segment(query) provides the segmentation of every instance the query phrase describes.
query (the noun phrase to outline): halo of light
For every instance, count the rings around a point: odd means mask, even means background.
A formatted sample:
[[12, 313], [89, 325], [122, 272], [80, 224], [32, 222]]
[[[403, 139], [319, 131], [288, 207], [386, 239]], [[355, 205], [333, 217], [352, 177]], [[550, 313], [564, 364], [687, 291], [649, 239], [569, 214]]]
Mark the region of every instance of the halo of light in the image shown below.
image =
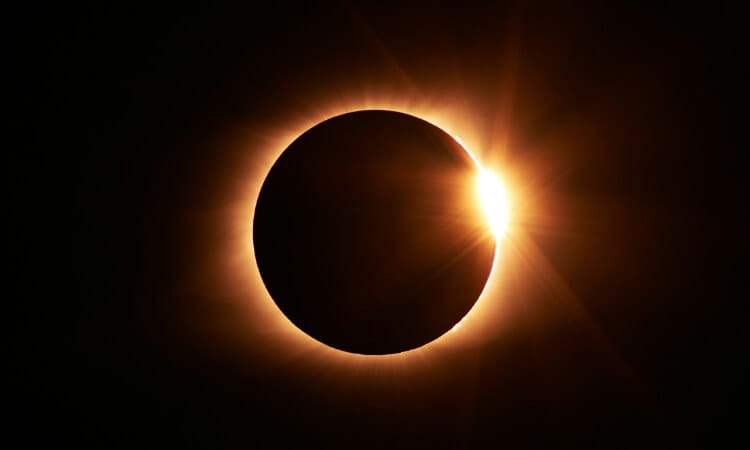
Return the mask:
[[[245, 174], [245, 182], [232, 208], [231, 233], [243, 242], [243, 246], [234, 246], [230, 254], [228, 272], [234, 282], [244, 286], [242, 298], [235, 297], [246, 327], [253, 330], [256, 338], [263, 341], [263, 356], [270, 357], [281, 354], [304, 355], [310, 363], [335, 364], [339, 367], [359, 371], [363, 366], [373, 370], [391, 370], [408, 367], [410, 372], [434, 364], [436, 355], [453, 353], [486, 339], [487, 329], [497, 329], [501, 299], [502, 281], [498, 275], [498, 268], [504, 260], [500, 236], [496, 235], [496, 248], [492, 266], [483, 290], [471, 309], [451, 330], [423, 346], [400, 353], [384, 355], [360, 355], [332, 348], [304, 333], [285, 317], [263, 285], [258, 268], [252, 240], [252, 226], [256, 202], [265, 178], [280, 155], [298, 136], [324, 120], [354, 111], [376, 109], [405, 113], [426, 121], [449, 133], [474, 160], [478, 170], [482, 170], [479, 160], [483, 152], [475, 154], [468, 148], [482, 148], [485, 155], [491, 158], [504, 154], [505, 149], [482, 146], [479, 140], [480, 131], [471, 119], [473, 110], [455, 106], [442, 108], [422, 101], [383, 94], [360, 95], [319, 102], [312, 110], [300, 111], [295, 118], [289, 117], [262, 128], [245, 128], [235, 135], [234, 145], [239, 153], [253, 147]], [[506, 195], [510, 198], [510, 190], [505, 190]], [[508, 239], [507, 230], [502, 239]], [[498, 160], [492, 160], [493, 168]]]

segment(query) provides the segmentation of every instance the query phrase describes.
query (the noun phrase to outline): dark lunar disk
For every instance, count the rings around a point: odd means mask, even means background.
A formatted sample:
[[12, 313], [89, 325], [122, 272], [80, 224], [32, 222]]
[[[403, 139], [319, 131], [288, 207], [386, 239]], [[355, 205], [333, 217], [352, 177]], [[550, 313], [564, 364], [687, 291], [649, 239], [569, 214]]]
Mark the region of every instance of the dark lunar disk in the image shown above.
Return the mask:
[[430, 123], [406, 114], [380, 110], [352, 112], [326, 120], [304, 133], [287, 148], [273, 166], [262, 187], [255, 212], [253, 235], [257, 263], [265, 286], [283, 313], [304, 332], [329, 346], [352, 353], [385, 354], [401, 352], [424, 345], [450, 330], [473, 306], [488, 279], [496, 244], [480, 212], [475, 189], [476, 167], [470, 157], [452, 137]]

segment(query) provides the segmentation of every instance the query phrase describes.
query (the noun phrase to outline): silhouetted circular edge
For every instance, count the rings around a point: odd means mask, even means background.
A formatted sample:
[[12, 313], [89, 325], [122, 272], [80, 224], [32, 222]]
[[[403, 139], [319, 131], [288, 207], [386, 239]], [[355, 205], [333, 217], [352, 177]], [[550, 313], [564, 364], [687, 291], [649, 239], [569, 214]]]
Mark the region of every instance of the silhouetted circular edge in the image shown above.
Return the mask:
[[[460, 148], [471, 161], [477, 170], [481, 168], [476, 158], [464, 146], [459, 140], [440, 127], [415, 115], [399, 111], [386, 109], [360, 109], [362, 110], [349, 111], [332, 116], [309, 127], [297, 136], [276, 158], [263, 178], [256, 203], [256, 212], [262, 192], [268, 178], [278, 161], [293, 144], [312, 130], [327, 122], [362, 112], [381, 112], [404, 116], [404, 117], [421, 122], [450, 138], [453, 144]], [[354, 351], [336, 346], [317, 338], [316, 336], [299, 327], [296, 321], [286, 313], [269, 289], [260, 267], [261, 263], [258, 257], [256, 244], [254, 246], [256, 257], [256, 261], [266, 292], [278, 310], [289, 322], [294, 327], [312, 340], [330, 348], [347, 353], [365, 355], [384, 355], [408, 352], [421, 348], [434, 342], [449, 333], [454, 327], [446, 328], [439, 334], [418, 345], [396, 351], [384, 353], [371, 353]], [[495, 268], [495, 262], [499, 245], [497, 238], [493, 237], [491, 256], [484, 280], [476, 296], [473, 300], [470, 307], [458, 318], [456, 324], [460, 323], [471, 311], [482, 296], [489, 283]], [[257, 219], [257, 214], [253, 221], [253, 243], [256, 243], [255, 226]]]

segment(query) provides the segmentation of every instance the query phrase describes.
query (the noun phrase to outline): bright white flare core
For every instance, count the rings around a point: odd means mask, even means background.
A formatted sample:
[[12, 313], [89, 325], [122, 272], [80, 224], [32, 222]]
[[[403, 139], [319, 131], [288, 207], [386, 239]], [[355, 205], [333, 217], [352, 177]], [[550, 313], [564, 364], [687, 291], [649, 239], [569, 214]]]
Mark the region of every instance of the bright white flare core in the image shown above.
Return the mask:
[[477, 179], [477, 188], [480, 202], [486, 218], [492, 231], [495, 235], [497, 239], [501, 238], [507, 229], [509, 220], [509, 203], [507, 193], [504, 187], [497, 176], [486, 170], [480, 168]]

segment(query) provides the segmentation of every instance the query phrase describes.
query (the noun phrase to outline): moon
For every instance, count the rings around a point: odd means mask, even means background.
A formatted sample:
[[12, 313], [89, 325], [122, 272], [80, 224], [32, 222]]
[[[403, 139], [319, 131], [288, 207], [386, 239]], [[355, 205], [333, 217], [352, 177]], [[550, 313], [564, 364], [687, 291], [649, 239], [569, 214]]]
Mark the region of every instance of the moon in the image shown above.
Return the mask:
[[454, 137], [425, 120], [400, 112], [381, 110], [362, 110], [339, 115], [313, 126], [290, 144], [272, 166], [263, 183], [256, 204], [253, 223], [253, 247], [261, 278], [274, 303], [295, 326], [322, 344], [350, 353], [380, 355], [404, 352], [425, 345], [451, 330], [469, 312], [484, 288], [491, 271], [499, 233], [506, 220], [499, 184], [481, 168], [473, 157]]

